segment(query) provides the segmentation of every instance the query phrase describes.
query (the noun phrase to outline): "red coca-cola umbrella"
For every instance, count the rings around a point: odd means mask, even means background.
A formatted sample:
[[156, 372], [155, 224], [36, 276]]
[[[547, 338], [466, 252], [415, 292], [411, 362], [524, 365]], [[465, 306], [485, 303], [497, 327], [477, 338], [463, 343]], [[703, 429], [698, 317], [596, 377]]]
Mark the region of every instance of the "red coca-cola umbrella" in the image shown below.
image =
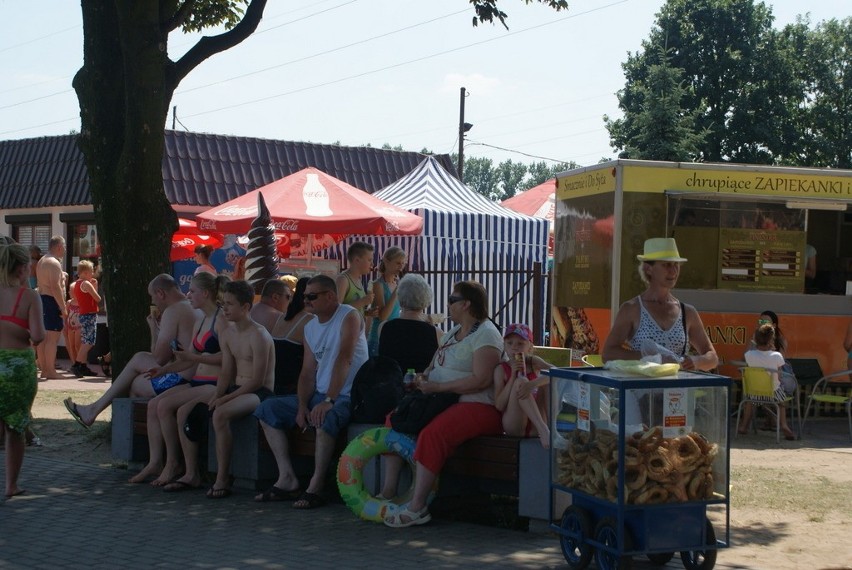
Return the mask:
[[193, 257], [195, 255], [194, 248], [200, 245], [211, 245], [214, 249], [222, 246], [224, 240], [223, 235], [217, 232], [211, 232], [207, 230], [200, 230], [195, 221], [182, 218], [178, 218], [179, 224], [179, 230], [173, 234], [172, 239], [170, 257], [170, 261], [176, 261]]
[[552, 253], [554, 245], [554, 239], [555, 203], [556, 179], [551, 179], [501, 202], [502, 206], [520, 213], [535, 217], [547, 219], [550, 227], [548, 248]]
[[248, 232], [252, 222], [257, 216], [257, 194], [261, 192], [268, 207], [276, 233], [319, 234], [414, 235], [422, 231], [423, 219], [418, 216], [372, 196], [368, 193], [331, 176], [313, 167], [309, 167], [208, 210], [198, 215], [200, 229], [226, 233], [243, 234]]

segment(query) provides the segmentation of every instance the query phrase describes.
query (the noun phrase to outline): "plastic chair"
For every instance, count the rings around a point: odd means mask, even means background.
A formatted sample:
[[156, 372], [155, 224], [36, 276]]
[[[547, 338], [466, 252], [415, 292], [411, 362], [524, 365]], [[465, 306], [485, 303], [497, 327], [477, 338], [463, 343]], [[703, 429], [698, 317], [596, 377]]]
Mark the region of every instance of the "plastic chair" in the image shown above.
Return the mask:
[[602, 367], [604, 363], [600, 354], [587, 354], [582, 357], [582, 361], [586, 366], [593, 367]]
[[852, 374], [852, 370], [847, 370], [824, 376], [819, 379], [815, 385], [807, 403], [801, 429], [803, 429], [812, 405], [816, 402], [817, 403], [845, 405], [847, 415], [849, 424], [850, 436], [850, 440], [852, 440], [852, 388], [847, 389], [845, 396], [839, 395], [827, 394], [828, 383], [831, 379]]
[[[787, 396], [783, 398], [777, 398], [774, 386], [773, 377], [778, 374], [778, 370], [756, 367], [742, 367], [741, 371], [742, 375], [742, 397], [737, 410], [737, 426], [739, 426], [741, 413], [746, 403], [750, 403], [754, 406], [765, 406], [774, 410], [776, 421], [776, 442], [780, 442], [780, 407], [793, 400], [793, 396]], [[801, 437], [801, 416], [797, 413], [799, 422], [799, 437]], [[794, 405], [790, 410], [801, 412]], [[753, 427], [756, 414], [752, 414], [752, 425]], [[739, 430], [736, 431], [735, 436], [739, 435]]]

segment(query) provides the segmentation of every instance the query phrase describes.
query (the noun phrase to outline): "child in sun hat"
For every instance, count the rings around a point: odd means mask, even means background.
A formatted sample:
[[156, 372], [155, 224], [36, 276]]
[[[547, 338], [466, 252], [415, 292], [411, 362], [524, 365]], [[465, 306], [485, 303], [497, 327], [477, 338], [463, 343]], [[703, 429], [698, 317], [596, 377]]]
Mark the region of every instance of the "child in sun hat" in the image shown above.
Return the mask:
[[547, 402], [546, 393], [537, 389], [549, 382], [549, 376], [540, 375], [540, 371], [549, 369], [553, 366], [534, 354], [533, 333], [526, 324], [511, 324], [506, 329], [504, 336], [504, 351], [509, 359], [496, 366], [494, 373], [495, 407], [503, 413], [502, 422], [506, 435], [530, 437], [538, 435], [543, 447], [550, 448], [550, 432], [547, 422]]

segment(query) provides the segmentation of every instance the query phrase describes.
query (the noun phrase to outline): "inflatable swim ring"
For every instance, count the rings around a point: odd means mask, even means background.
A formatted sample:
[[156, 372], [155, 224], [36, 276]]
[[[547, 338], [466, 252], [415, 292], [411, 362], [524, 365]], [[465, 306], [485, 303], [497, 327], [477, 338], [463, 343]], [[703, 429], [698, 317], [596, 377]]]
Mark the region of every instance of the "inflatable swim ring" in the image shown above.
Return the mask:
[[[394, 453], [406, 460], [415, 474], [414, 458], [415, 441], [409, 437], [386, 427], [380, 427], [367, 430], [347, 445], [339, 460], [337, 474], [338, 487], [342, 500], [356, 515], [365, 520], [379, 522], [399, 508], [397, 504], [389, 500], [378, 499], [367, 492], [364, 485], [363, 468], [371, 459], [381, 454]], [[427, 500], [427, 505], [434, 498], [437, 481]]]

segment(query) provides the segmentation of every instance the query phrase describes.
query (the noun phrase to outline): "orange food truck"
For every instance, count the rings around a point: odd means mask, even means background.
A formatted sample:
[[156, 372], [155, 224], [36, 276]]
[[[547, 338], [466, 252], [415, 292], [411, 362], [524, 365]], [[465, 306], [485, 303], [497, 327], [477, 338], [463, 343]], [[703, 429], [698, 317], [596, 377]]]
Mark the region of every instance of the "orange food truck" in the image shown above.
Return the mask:
[[676, 237], [681, 255], [686, 258], [674, 296], [696, 307], [722, 362], [720, 373], [739, 376], [731, 361], [742, 361], [762, 311], [771, 310], [779, 315], [779, 324], [788, 341], [787, 358], [816, 359], [825, 375], [846, 369], [847, 354], [842, 345], [852, 314], [852, 210], [852, 171], [725, 164], [707, 164], [617, 160], [562, 173], [557, 176], [551, 343], [591, 354], [599, 354], [620, 304], [643, 291], [636, 258], [648, 237]]

